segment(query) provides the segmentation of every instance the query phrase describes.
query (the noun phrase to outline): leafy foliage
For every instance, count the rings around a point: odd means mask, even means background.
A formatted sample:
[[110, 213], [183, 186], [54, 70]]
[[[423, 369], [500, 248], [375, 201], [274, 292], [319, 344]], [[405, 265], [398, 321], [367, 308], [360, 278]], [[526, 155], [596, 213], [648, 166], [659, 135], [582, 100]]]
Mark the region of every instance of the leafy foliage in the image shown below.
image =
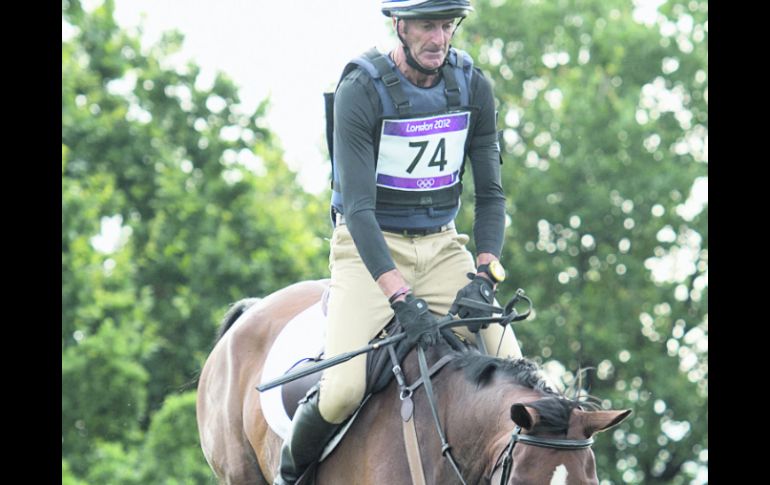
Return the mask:
[[[669, 2], [646, 25], [631, 2], [618, 0], [500, 1], [476, 1], [476, 14], [464, 24], [457, 46], [468, 50], [492, 80], [499, 103], [499, 128], [504, 130], [503, 187], [507, 194], [510, 225], [502, 259], [512, 277], [502, 285], [501, 295], [511, 295], [517, 287], [523, 287], [536, 303], [537, 317], [516, 329], [526, 355], [538, 359], [559, 378], [573, 385], [580, 367], [587, 369], [582, 386], [615, 408], [633, 408], [633, 417], [595, 445], [600, 477], [616, 483], [685, 483], [703, 473], [698, 464], [707, 466], [707, 276], [707, 214], [690, 192], [707, 179], [707, 1]], [[470, 228], [472, 200], [468, 198], [460, 227]]]
[[142, 453], [143, 483], [163, 483], [169, 485], [195, 483], [211, 483], [211, 473], [201, 450], [198, 435], [196, 419], [196, 392], [188, 392], [180, 395], [170, 395], [162, 407], [154, 416], [148, 431], [146, 441]]
[[184, 414], [191, 433], [195, 430], [194, 411], [175, 402], [176, 393], [193, 386], [227, 305], [243, 297], [264, 295], [297, 281], [325, 277], [328, 250], [322, 238], [329, 228], [326, 201], [306, 194], [296, 182], [264, 120], [268, 107], [265, 101], [251, 114], [243, 113], [235, 84], [222, 72], [206, 87], [199, 68], [192, 63], [177, 69], [166, 61], [181, 45], [182, 35], [169, 33], [156, 45], [143, 49], [136, 34], [123, 30], [114, 22], [112, 0], [86, 12], [76, 0], [63, 2], [63, 20], [74, 34], [62, 42], [62, 419], [63, 465], [73, 479], [102, 484], [112, 474], [111, 483], [145, 483], [143, 476], [171, 483], [165, 455], [142, 461], [160, 469], [143, 468], [141, 477], [135, 471], [140, 448], [173, 453], [187, 471], [174, 479], [199, 484], [208, 468], [193, 437], [169, 450], [153, 427], [173, 419], [160, 411], [163, 403]]

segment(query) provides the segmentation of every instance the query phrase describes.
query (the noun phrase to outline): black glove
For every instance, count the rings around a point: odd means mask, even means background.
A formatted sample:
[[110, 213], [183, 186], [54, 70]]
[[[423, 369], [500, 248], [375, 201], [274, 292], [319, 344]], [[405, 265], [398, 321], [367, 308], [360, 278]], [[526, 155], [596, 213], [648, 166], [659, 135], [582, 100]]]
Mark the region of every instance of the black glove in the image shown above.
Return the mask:
[[[493, 282], [485, 277], [468, 273], [468, 276], [472, 281], [458, 292], [455, 301], [450, 308], [449, 312], [457, 315], [461, 318], [470, 318], [491, 317], [493, 313], [491, 309], [487, 310], [473, 307], [459, 302], [463, 297], [473, 301], [488, 305], [493, 305], [495, 293]], [[487, 328], [489, 323], [484, 324], [480, 323], [472, 323], [467, 325], [468, 329], [472, 332], [477, 332], [482, 328]]]
[[390, 305], [407, 335], [406, 339], [410, 347], [417, 343], [424, 349], [438, 342], [439, 338], [439, 331], [438, 322], [434, 316], [429, 312], [427, 303], [422, 299], [415, 298], [410, 292], [406, 297], [405, 301], [397, 301]]

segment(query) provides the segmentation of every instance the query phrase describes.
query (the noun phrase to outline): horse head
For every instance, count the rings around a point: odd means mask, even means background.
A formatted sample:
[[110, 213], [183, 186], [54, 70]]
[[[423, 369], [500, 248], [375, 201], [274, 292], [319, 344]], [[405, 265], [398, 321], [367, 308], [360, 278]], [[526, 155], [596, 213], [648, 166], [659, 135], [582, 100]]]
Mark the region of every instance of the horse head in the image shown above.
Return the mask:
[[[594, 455], [591, 449], [594, 435], [618, 424], [631, 414], [631, 410], [601, 410], [593, 402], [571, 399], [551, 388], [537, 365], [528, 359], [502, 359], [470, 353], [455, 359], [453, 367], [464, 372], [448, 376], [450, 393], [455, 399], [457, 412], [446, 417], [448, 421], [459, 427], [456, 441], [458, 457], [464, 458], [463, 470], [471, 481], [496, 485], [550, 484], [555, 485], [598, 484]], [[474, 467], [473, 462], [481, 464], [482, 470]], [[451, 475], [446, 474], [440, 477], [447, 480]]]
[[608, 429], [618, 424], [631, 414], [631, 410], [601, 410], [585, 411], [578, 402], [558, 397], [549, 396], [533, 402], [512, 404], [509, 415], [515, 426], [508, 443], [496, 463], [490, 483], [495, 484], [519, 485], [526, 484], [577, 485], [598, 484], [594, 455], [591, 449], [594, 434]]

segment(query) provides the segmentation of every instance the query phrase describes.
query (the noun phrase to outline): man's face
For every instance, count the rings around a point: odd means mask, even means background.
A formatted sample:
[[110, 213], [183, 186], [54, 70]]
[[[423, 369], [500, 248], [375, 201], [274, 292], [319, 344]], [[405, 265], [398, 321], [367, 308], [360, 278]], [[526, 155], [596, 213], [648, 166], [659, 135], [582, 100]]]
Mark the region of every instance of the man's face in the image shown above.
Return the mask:
[[403, 37], [406, 41], [412, 55], [425, 69], [435, 69], [441, 66], [447, 54], [456, 24], [454, 19], [431, 20], [427, 19], [405, 19], [397, 24]]

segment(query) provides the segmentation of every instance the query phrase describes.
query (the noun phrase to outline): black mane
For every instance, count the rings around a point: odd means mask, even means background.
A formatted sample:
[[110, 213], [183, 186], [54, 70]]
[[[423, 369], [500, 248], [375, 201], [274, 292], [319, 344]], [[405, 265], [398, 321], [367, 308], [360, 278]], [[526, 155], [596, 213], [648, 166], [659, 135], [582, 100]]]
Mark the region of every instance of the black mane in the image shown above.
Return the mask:
[[537, 410], [540, 415], [540, 420], [533, 430], [534, 433], [566, 434], [571, 413], [573, 409], [580, 407], [597, 408], [593, 403], [568, 398], [562, 394], [553, 390], [542, 377], [540, 367], [532, 361], [524, 358], [518, 359], [503, 359], [489, 356], [474, 352], [465, 352], [457, 356], [452, 362], [453, 367], [464, 371], [465, 378], [479, 388], [490, 384], [496, 375], [508, 379], [513, 383], [543, 393], [543, 397], [526, 405]]
[[455, 369], [463, 369], [466, 378], [478, 387], [482, 387], [490, 383], [495, 375], [503, 376], [524, 387], [553, 395], [558, 395], [545, 381], [540, 373], [540, 368], [533, 361], [526, 359], [504, 359], [481, 354], [472, 351], [459, 354], [452, 362]]

